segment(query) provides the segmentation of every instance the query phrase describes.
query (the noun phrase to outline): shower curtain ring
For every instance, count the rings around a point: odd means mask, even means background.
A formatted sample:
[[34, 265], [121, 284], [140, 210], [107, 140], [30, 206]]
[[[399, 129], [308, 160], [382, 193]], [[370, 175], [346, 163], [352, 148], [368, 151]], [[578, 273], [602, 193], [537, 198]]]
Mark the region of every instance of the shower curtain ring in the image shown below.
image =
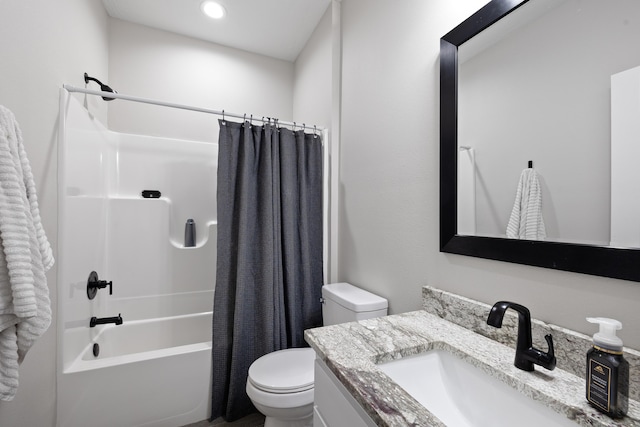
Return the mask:
[[224, 124], [225, 121], [225, 113], [223, 108], [222, 113], [222, 120]]
[[314, 139], [315, 138], [319, 137], [317, 135], [317, 129], [315, 124], [314, 126], [314, 133], [313, 131], [314, 135]]
[[252, 122], [253, 116], [251, 113], [250, 120], [250, 126], [252, 126]]
[[246, 113], [244, 113], [243, 118], [243, 125], [246, 121]]
[[295, 133], [296, 124], [295, 120], [293, 123], [293, 130]]

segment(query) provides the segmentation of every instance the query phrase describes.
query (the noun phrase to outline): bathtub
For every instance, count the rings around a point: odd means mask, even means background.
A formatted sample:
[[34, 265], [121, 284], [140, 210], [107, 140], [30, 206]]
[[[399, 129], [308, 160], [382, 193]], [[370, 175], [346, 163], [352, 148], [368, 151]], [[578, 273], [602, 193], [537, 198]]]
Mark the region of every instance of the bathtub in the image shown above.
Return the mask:
[[[64, 369], [59, 379], [60, 392], [58, 396], [64, 413], [59, 413], [58, 427], [78, 427], [82, 426], [103, 427], [132, 427], [137, 426], [176, 427], [203, 420], [209, 417], [211, 365], [211, 333], [212, 311], [160, 318], [126, 321], [118, 326], [110, 324], [96, 327], [95, 336], [69, 366]], [[93, 353], [94, 343], [101, 349], [96, 357]]]

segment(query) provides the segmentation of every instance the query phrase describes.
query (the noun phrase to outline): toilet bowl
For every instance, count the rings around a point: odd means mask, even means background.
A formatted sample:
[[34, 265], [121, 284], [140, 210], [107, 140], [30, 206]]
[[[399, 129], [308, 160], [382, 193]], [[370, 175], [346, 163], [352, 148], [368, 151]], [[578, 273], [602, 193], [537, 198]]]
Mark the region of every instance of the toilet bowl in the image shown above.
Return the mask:
[[276, 351], [268, 354], [258, 359], [250, 366], [246, 389], [247, 394], [255, 406], [265, 417], [265, 427], [298, 427], [311, 426], [313, 422], [314, 380], [314, 366], [315, 352], [310, 348], [298, 348]]
[[[265, 355], [253, 362], [249, 369], [246, 390], [255, 407], [265, 416], [265, 427], [307, 427], [313, 425], [314, 379], [314, 366], [315, 352], [309, 348], [297, 348], [276, 351]], [[387, 314], [388, 301], [383, 298], [346, 283], [336, 283], [323, 286], [322, 290], [323, 300], [323, 317], [324, 325], [328, 325], [383, 316]]]

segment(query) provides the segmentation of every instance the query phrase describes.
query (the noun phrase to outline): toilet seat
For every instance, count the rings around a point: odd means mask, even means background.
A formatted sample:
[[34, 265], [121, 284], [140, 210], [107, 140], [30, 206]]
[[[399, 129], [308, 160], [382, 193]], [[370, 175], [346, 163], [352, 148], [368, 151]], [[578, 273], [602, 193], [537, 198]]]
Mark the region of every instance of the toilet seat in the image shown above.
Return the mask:
[[293, 349], [281, 350], [264, 355], [252, 363], [249, 369], [248, 376], [249, 382], [256, 388], [265, 392], [277, 394], [283, 394], [296, 393], [313, 389], [314, 385], [314, 365], [315, 353], [313, 349], [309, 348], [297, 348]]

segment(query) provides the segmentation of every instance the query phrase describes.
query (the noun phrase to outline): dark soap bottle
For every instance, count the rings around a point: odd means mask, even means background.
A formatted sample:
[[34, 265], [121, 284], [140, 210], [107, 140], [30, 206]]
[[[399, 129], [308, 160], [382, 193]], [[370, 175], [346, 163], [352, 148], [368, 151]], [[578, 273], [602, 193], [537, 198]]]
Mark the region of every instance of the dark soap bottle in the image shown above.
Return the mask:
[[195, 222], [192, 218], [188, 218], [185, 224], [185, 228], [184, 247], [196, 247], [196, 237]]
[[593, 336], [594, 346], [587, 352], [586, 365], [586, 398], [593, 407], [613, 418], [621, 418], [628, 412], [629, 365], [623, 356], [623, 348], [622, 341], [616, 335], [616, 330], [622, 327], [621, 323], [613, 319], [601, 318], [586, 318], [590, 323], [600, 323], [600, 332]]

